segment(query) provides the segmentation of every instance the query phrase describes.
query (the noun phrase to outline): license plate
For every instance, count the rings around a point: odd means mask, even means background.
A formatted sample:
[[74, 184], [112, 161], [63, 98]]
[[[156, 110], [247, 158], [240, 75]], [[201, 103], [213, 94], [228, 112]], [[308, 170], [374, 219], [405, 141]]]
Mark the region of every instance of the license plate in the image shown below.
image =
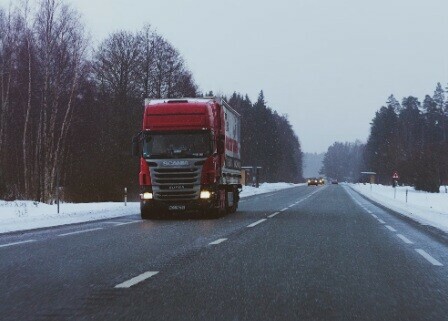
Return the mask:
[[186, 209], [185, 205], [171, 205], [167, 208], [170, 210], [175, 211], [181, 211]]

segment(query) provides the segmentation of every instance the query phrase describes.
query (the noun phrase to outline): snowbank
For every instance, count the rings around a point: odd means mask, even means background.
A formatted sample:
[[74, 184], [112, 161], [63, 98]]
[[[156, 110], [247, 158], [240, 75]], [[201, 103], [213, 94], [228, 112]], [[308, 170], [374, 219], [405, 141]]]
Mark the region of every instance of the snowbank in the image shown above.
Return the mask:
[[[352, 188], [369, 198], [391, 209], [425, 225], [430, 225], [448, 233], [448, 193], [445, 192], [445, 187], [441, 187], [440, 193], [429, 193], [420, 191], [416, 191], [413, 187], [405, 187], [401, 186], [397, 187], [395, 191], [393, 187], [373, 184], [349, 184]], [[406, 201], [406, 191], [408, 191], [407, 202]]]
[[[41, 228], [91, 221], [119, 217], [126, 216], [139, 213], [139, 202], [129, 202], [125, 207], [123, 202], [82, 203], [62, 203], [60, 206], [60, 214], [57, 213], [57, 206], [31, 201], [12, 201], [8, 202], [0, 200], [0, 233]], [[275, 191], [282, 189], [298, 186], [297, 184], [281, 183], [267, 183], [261, 184], [259, 189], [253, 187], [245, 186], [240, 197], [245, 197]]]
[[263, 183], [258, 187], [260, 188], [256, 188], [251, 186], [244, 186], [242, 191], [240, 195], [242, 198], [250, 196], [255, 195], [271, 192], [272, 192], [283, 189], [295, 187], [305, 185], [305, 184], [280, 183], [279, 183]]
[[103, 219], [125, 216], [138, 213], [139, 209], [139, 202], [132, 202], [124, 206], [124, 203], [106, 202], [100, 203], [62, 203], [60, 206], [60, 214], [57, 213], [57, 206], [48, 204], [30, 201], [14, 201], [8, 202], [4, 201], [0, 201], [0, 233], [23, 230], [70, 224]]

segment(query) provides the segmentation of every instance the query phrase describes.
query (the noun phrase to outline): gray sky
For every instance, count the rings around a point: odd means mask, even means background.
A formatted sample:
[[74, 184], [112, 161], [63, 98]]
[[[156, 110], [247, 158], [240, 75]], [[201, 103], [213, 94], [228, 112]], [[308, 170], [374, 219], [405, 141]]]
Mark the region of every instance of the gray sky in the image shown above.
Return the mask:
[[[425, 94], [432, 94], [437, 82], [441, 82], [445, 88], [448, 83], [448, 0], [377, 0], [373, 1], [349, 0], [141, 0], [68, 0], [83, 13], [85, 22], [94, 40], [100, 41], [110, 33], [121, 29], [136, 30], [148, 22], [180, 50], [201, 90], [227, 94], [237, 91], [248, 94], [255, 101], [259, 91], [263, 88], [268, 104], [282, 114], [288, 114], [305, 152], [323, 152], [335, 141], [366, 140], [374, 113], [393, 92], [399, 100], [406, 95], [414, 95], [423, 100]], [[0, 0], [3, 5], [10, 1]]]

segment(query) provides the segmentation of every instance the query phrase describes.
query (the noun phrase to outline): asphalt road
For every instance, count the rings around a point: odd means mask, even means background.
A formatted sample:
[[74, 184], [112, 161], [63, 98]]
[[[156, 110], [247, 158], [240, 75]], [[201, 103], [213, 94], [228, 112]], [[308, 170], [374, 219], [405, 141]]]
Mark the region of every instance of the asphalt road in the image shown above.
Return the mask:
[[238, 212], [218, 219], [181, 218], [142, 222], [138, 215], [103, 221], [0, 236], [0, 320], [448, 320], [448, 243], [423, 228], [378, 207], [343, 185], [331, 185], [322, 187], [299, 187], [244, 199]]

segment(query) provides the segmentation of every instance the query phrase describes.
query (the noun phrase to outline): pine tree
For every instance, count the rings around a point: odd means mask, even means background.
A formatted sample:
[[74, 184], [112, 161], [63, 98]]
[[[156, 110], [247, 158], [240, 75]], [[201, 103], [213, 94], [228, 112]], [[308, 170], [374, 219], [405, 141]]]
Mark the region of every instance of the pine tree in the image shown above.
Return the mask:
[[401, 106], [399, 102], [394, 96], [395, 95], [391, 94], [386, 102], [387, 106], [391, 106], [397, 114], [399, 113], [402, 107]]

